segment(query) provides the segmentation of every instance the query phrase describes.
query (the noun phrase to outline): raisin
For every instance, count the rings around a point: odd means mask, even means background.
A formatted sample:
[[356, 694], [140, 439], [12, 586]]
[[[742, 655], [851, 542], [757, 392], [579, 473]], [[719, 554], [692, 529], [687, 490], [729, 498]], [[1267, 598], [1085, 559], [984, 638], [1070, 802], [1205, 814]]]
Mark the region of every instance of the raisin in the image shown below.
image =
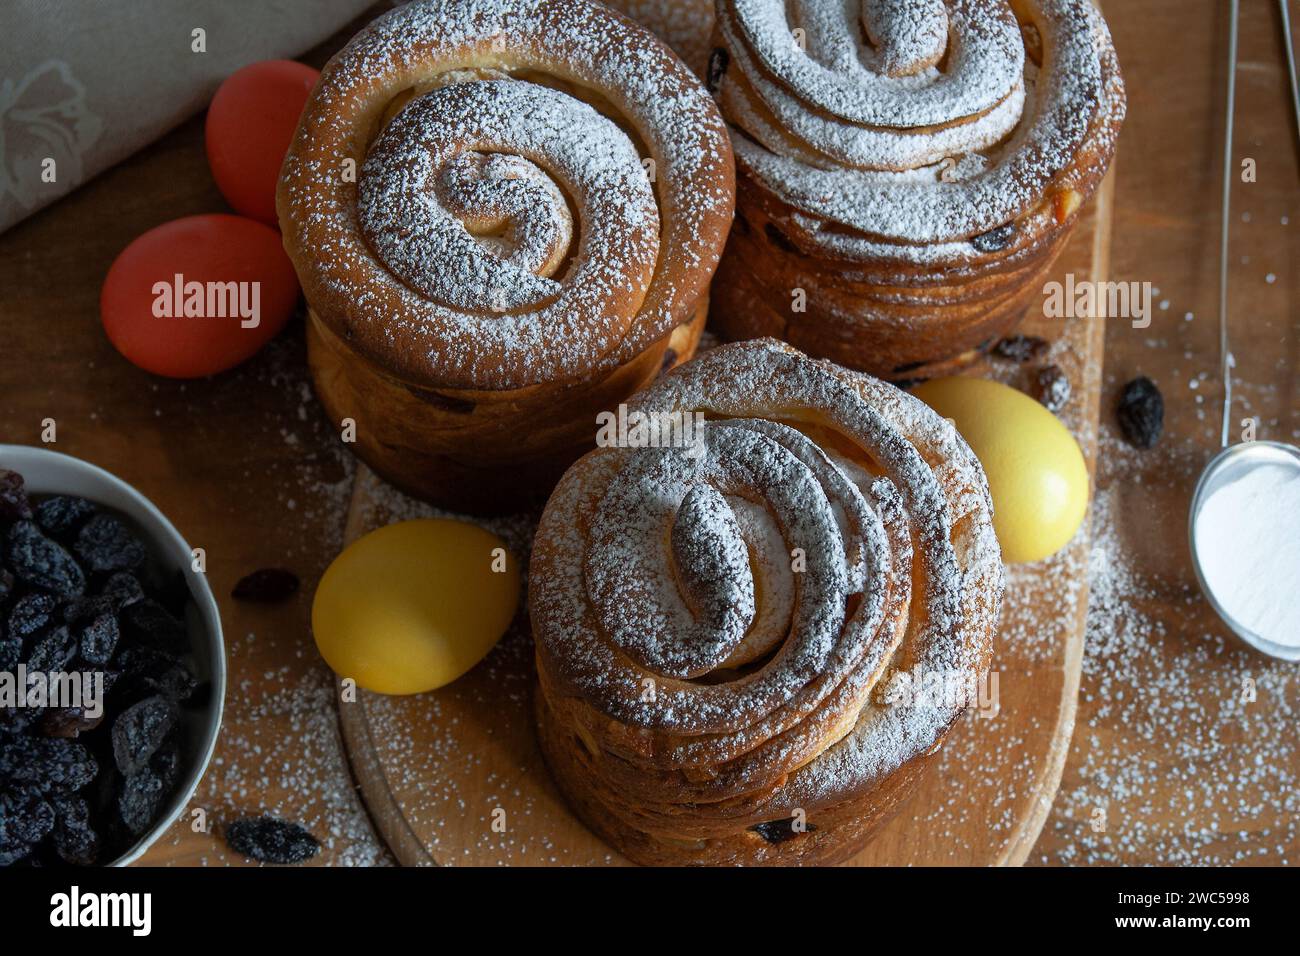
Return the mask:
[[49, 802], [39, 798], [31, 799], [13, 794], [0, 793], [0, 866], [7, 866], [27, 857], [35, 845], [45, 838], [55, 826], [55, 813]]
[[794, 825], [795, 817], [756, 824], [748, 829], [757, 833], [770, 844], [779, 844], [795, 838], [806, 832], [813, 832], [818, 828], [810, 823], [806, 823], [803, 829], [796, 830]]
[[87, 499], [71, 496], [54, 496], [45, 499], [35, 507], [35, 520], [46, 534], [53, 537], [64, 537], [74, 532], [97, 511], [97, 507]]
[[79, 597], [85, 592], [85, 575], [71, 554], [56, 542], [44, 536], [33, 521], [24, 520], [16, 523], [10, 528], [6, 540], [6, 557], [10, 568], [18, 578], [31, 586], [52, 592], [66, 599]]
[[1118, 419], [1123, 434], [1130, 443], [1141, 449], [1148, 449], [1154, 446], [1162, 433], [1164, 414], [1164, 403], [1162, 395], [1156, 384], [1148, 377], [1140, 376], [1127, 384], [1124, 388], [1117, 411]]
[[319, 853], [321, 845], [306, 829], [297, 824], [266, 817], [242, 819], [225, 827], [226, 841], [233, 850], [247, 857], [267, 863], [290, 864], [305, 862]]
[[101, 596], [111, 602], [114, 610], [118, 611], [145, 598], [144, 588], [133, 573], [122, 571], [109, 576], [102, 589]]
[[27, 801], [20, 797], [0, 794], [0, 827], [3, 831], [0, 842], [34, 845], [50, 833], [55, 824], [55, 811], [49, 802], [39, 797]]
[[264, 603], [271, 603], [285, 600], [299, 589], [299, 579], [291, 570], [268, 568], [255, 571], [241, 579], [235, 586], [232, 592], [233, 599]]
[[78, 533], [74, 549], [88, 568], [95, 572], [108, 572], [132, 570], [143, 564], [147, 556], [145, 547], [118, 517], [101, 512], [85, 524]]
[[162, 780], [147, 766], [126, 777], [117, 796], [117, 806], [120, 819], [130, 833], [137, 837], [143, 834], [155, 820], [164, 794]]
[[0, 731], [16, 735], [25, 733], [40, 722], [45, 712], [44, 706], [30, 706], [18, 707], [17, 706], [0, 708]]
[[121, 622], [124, 630], [132, 639], [161, 650], [178, 651], [187, 647], [186, 627], [158, 602], [149, 597], [128, 606], [123, 611]]
[[4, 524], [31, 519], [33, 514], [25, 489], [23, 475], [10, 470], [0, 469], [0, 524]]
[[40, 593], [33, 593], [25, 596], [16, 602], [9, 615], [8, 632], [10, 636], [24, 642], [44, 631], [53, 623], [57, 602], [51, 595]]
[[707, 88], [711, 94], [717, 94], [722, 78], [730, 65], [730, 56], [728, 51], [721, 47], [715, 47], [712, 51], [708, 63], [706, 77]]
[[98, 860], [101, 839], [91, 824], [89, 806], [84, 798], [77, 796], [56, 797], [52, 804], [56, 815], [52, 840], [54, 848], [63, 861], [72, 865], [91, 866]]
[[16, 737], [5, 740], [0, 738], [0, 777], [8, 786], [25, 787], [40, 793], [64, 793], [79, 790], [96, 777], [98, 766], [90, 751], [80, 744], [56, 738], [30, 737]]
[[122, 668], [126, 681], [125, 685], [134, 695], [138, 693], [149, 695], [162, 694], [178, 702], [188, 699], [196, 689], [197, 681], [181, 660], [176, 656], [147, 647], [136, 646], [127, 648], [120, 652], [115, 663]]
[[1035, 398], [1053, 413], [1060, 411], [1068, 402], [1072, 391], [1069, 379], [1057, 365], [1051, 364], [1040, 369], [1035, 378]]
[[15, 580], [11, 572], [6, 568], [0, 566], [0, 605], [3, 605], [13, 593], [15, 586]]
[[1000, 251], [1006, 248], [1011, 242], [1016, 230], [1014, 223], [1008, 223], [973, 237], [969, 241], [979, 252], [990, 253]]
[[66, 666], [77, 655], [78, 641], [67, 625], [60, 625], [41, 638], [34, 644], [27, 664], [30, 671], [51, 674], [63, 671]]
[[111, 659], [120, 637], [120, 628], [117, 620], [112, 614], [101, 614], [81, 631], [79, 645], [81, 659], [92, 666], [103, 666]]
[[162, 783], [165, 792], [169, 792], [174, 788], [180, 777], [181, 765], [181, 754], [179, 745], [174, 736], [163, 744], [150, 760], [150, 768], [158, 777]]
[[[0, 671], [10, 671], [20, 662], [22, 653], [22, 640], [16, 637], [0, 633], [0, 666]], [[0, 625], [1, 633], [4, 626]]]
[[1022, 363], [1040, 357], [1048, 350], [1050, 342], [1040, 337], [1023, 335], [1014, 335], [1001, 340], [994, 346], [993, 351], [998, 357]]
[[137, 702], [117, 716], [113, 723], [111, 735], [114, 758], [118, 768], [124, 776], [130, 777], [146, 765], [179, 720], [179, 711], [175, 702], [165, 696], [157, 695]]

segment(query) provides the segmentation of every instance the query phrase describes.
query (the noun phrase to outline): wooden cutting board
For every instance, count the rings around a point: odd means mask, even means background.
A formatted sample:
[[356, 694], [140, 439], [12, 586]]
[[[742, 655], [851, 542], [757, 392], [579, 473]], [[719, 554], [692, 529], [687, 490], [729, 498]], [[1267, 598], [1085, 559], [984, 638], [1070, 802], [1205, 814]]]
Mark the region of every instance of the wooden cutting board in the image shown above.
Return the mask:
[[[530, 702], [535, 677], [525, 608], [511, 631], [483, 663], [449, 687], [424, 695], [393, 699], [361, 691], [356, 701], [339, 703], [343, 735], [360, 790], [380, 832], [398, 859], [407, 865], [625, 865], [629, 862], [590, 833], [566, 808], [543, 763], [534, 738]], [[1000, 707], [994, 717], [967, 716], [949, 737], [939, 762], [912, 801], [851, 864], [856, 865], [1019, 865], [1025, 861], [1044, 823], [1059, 784], [1074, 724], [1088, 595], [1088, 521], [1070, 545], [1049, 562], [1009, 568], [1007, 596], [994, 661]], [[1074, 394], [1060, 416], [1082, 445], [1091, 475], [1094, 470], [1104, 334], [1102, 319], [1046, 319], [1032, 306], [1024, 330], [1054, 343], [1046, 359], [1025, 368], [991, 358], [970, 371], [1027, 388], [1032, 367], [1054, 361], [1069, 378]], [[615, 0], [617, 5], [655, 29], [698, 71], [708, 56], [709, 0]], [[1058, 279], [1105, 281], [1109, 270], [1112, 178], [1108, 177], [1082, 218], [1056, 269]], [[364, 467], [359, 467], [347, 520], [347, 541], [395, 520], [443, 513], [401, 495]], [[525, 564], [536, 514], [481, 522], [503, 536]]]

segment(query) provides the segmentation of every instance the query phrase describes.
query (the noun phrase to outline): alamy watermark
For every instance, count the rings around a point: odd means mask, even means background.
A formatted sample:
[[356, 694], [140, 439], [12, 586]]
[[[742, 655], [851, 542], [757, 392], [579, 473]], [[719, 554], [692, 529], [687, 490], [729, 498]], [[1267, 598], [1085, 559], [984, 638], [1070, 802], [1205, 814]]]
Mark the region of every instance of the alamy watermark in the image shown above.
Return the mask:
[[103, 714], [104, 692], [104, 673], [98, 671], [76, 672], [58, 672], [28, 671], [25, 664], [19, 663], [14, 671], [0, 671], [0, 708], [78, 708], [88, 720], [98, 720]]
[[1144, 329], [1151, 324], [1152, 286], [1150, 282], [1097, 282], [1076, 279], [1073, 273], [1068, 273], [1064, 283], [1053, 281], [1046, 283], [1043, 288], [1045, 299], [1043, 313], [1046, 318], [1126, 318], [1131, 320], [1133, 329]]
[[704, 452], [704, 414], [700, 412], [653, 412], [629, 411], [627, 404], [620, 404], [615, 412], [605, 411], [597, 414], [597, 447], [638, 448], [684, 448], [688, 456], [697, 457]]
[[979, 675], [966, 670], [941, 669], [937, 670], [923, 670], [918, 668], [912, 671], [899, 671], [892, 676], [880, 695], [884, 705], [953, 709], [971, 708], [985, 719], [996, 717], [1000, 710], [1000, 675], [995, 670]]
[[156, 318], [239, 318], [241, 328], [250, 329], [260, 326], [260, 281], [186, 281], [182, 274], [176, 273], [171, 281], [158, 281], [151, 288], [154, 298], [152, 313]]

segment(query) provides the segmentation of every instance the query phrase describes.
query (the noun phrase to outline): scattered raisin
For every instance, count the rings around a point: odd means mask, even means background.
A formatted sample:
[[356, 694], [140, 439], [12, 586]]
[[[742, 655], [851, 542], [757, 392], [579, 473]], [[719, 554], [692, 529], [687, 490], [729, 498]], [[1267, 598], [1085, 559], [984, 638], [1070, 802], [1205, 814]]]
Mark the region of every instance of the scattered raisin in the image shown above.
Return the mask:
[[1006, 248], [1011, 242], [1016, 230], [1014, 223], [1008, 223], [975, 236], [968, 241], [980, 252], [989, 253], [1000, 251]]
[[90, 570], [96, 572], [108, 572], [132, 570], [143, 564], [147, 556], [146, 548], [127, 527], [122, 520], [111, 514], [101, 513], [89, 520], [78, 533], [74, 548], [77, 554]]
[[272, 603], [287, 599], [299, 589], [299, 579], [292, 571], [275, 568], [268, 568], [255, 571], [241, 579], [235, 586], [232, 592], [233, 599], [264, 603]]
[[29, 520], [21, 520], [12, 525], [7, 535], [5, 555], [9, 567], [16, 577], [31, 586], [51, 592], [65, 599], [80, 597], [85, 591], [85, 575], [71, 554], [56, 542], [44, 536], [36, 524]]
[[285, 864], [301, 863], [315, 856], [320, 851], [320, 844], [306, 829], [297, 824], [266, 817], [243, 819], [227, 826], [225, 830], [226, 841], [232, 849], [243, 855], [263, 862]]
[[130, 777], [145, 766], [179, 720], [179, 711], [175, 702], [166, 696], [157, 695], [137, 702], [117, 716], [113, 724], [111, 736], [114, 758], [118, 768], [124, 776]]
[[999, 341], [993, 348], [993, 353], [1002, 358], [1022, 363], [1043, 356], [1051, 344], [1046, 340], [1037, 336], [1019, 335], [1013, 335]]
[[74, 532], [98, 510], [94, 504], [83, 498], [71, 496], [53, 496], [40, 502], [35, 508], [35, 519], [45, 533], [52, 537], [64, 537]]
[[802, 830], [795, 830], [794, 825], [795, 817], [757, 824], [748, 829], [757, 833], [770, 844], [779, 844], [799, 836], [806, 832], [814, 832], [818, 827], [807, 822]]
[[1147, 376], [1140, 376], [1125, 385], [1117, 410], [1118, 420], [1123, 434], [1130, 443], [1141, 449], [1148, 449], [1154, 446], [1162, 433], [1164, 414], [1164, 403], [1162, 395], [1155, 383]]
[[1040, 369], [1035, 376], [1035, 397], [1050, 411], [1054, 413], [1059, 412], [1068, 402], [1072, 392], [1069, 379], [1057, 364], [1050, 364]]

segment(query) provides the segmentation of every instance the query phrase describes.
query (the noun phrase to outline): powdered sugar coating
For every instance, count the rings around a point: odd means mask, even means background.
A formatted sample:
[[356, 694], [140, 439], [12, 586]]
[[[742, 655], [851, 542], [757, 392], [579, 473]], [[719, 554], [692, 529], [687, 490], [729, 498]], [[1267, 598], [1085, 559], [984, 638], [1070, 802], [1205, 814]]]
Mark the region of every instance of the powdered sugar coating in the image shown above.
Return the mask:
[[[572, 468], [549, 502], [535, 545], [530, 597], [543, 690], [555, 703], [571, 695], [590, 708], [591, 733], [611, 735], [609, 721], [652, 734], [649, 752], [621, 757], [648, 766], [636, 789], [644, 796], [662, 785], [650, 768], [684, 768], [686, 780], [673, 779], [676, 795], [711, 802], [751, 792], [788, 776], [817, 805], [935, 745], [962, 708], [949, 701], [889, 706], [873, 699], [872, 690], [900, 669], [978, 675], [987, 665], [1000, 602], [1002, 571], [985, 480], [977, 462], [949, 425], [910, 396], [880, 382], [813, 360], [769, 340], [724, 346], [665, 376], [633, 403], [639, 411], [704, 411], [706, 453], [693, 459], [682, 449], [597, 449]], [[673, 518], [702, 486], [712, 488], [707, 521], [688, 520], [701, 549], [708, 550], [753, 519], [742, 510], [720, 516], [718, 503], [740, 498], [773, 516], [787, 558], [802, 555], [806, 564], [793, 575], [793, 615], [778, 647], [748, 670], [726, 670], [737, 636], [701, 641], [695, 601], [680, 586], [675, 564], [687, 549], [673, 539]], [[656, 666], [666, 645], [710, 669], [687, 680]], [[760, 615], [767, 596], [759, 593], [756, 612], [742, 608], [746, 625]], [[624, 735], [614, 732], [607, 743], [616, 749]]]
[[[358, 34], [324, 69], [283, 167], [278, 204], [287, 246], [313, 309], [352, 347], [397, 378], [425, 387], [503, 389], [586, 379], [621, 366], [691, 318], [721, 253], [735, 198], [727, 132], [707, 91], [659, 40], [624, 17], [588, 0], [422, 0], [391, 11]], [[468, 211], [447, 192], [465, 155], [487, 151], [527, 160], [548, 177], [578, 215], [569, 260], [549, 255], [554, 231], [535, 227], [563, 219], [543, 185], [525, 186], [544, 203], [531, 218], [508, 195]], [[467, 219], [490, 219], [504, 209], [508, 220], [481, 243], [463, 227]], [[518, 193], [524, 180], [512, 174], [481, 179], [473, 194], [490, 185]], [[453, 122], [448, 112], [458, 105], [466, 112]], [[596, 181], [601, 193], [580, 192]]]
[[[1123, 111], [1123, 96], [1108, 30], [1091, 0], [1038, 0], [1023, 5], [1025, 38], [1006, 0], [950, 0], [942, 7], [927, 0], [842, 0], [785, 4], [779, 0], [722, 0], [718, 24], [733, 61], [718, 91], [729, 118], [740, 130], [734, 141], [739, 166], [808, 223], [787, 222], [797, 237], [832, 254], [882, 255], [934, 260], [933, 244], [944, 246], [944, 256], [973, 254], [963, 241], [1029, 214], [1088, 148], [1107, 162]], [[945, 60], [932, 64], [936, 36], [946, 37]], [[796, 29], [806, 35], [805, 49], [790, 39]]]

